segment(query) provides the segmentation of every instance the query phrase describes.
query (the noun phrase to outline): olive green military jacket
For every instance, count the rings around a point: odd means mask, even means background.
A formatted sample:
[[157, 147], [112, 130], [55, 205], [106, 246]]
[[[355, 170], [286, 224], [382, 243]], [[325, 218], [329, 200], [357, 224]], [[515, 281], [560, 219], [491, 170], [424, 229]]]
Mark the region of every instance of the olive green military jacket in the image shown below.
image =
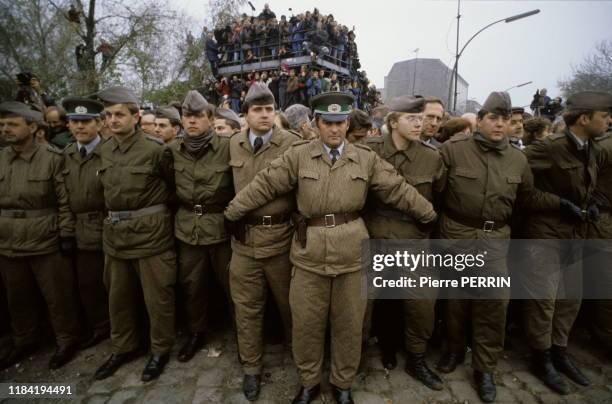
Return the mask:
[[[300, 140], [296, 135], [278, 128], [274, 127], [270, 140], [254, 155], [253, 150], [248, 138], [248, 129], [233, 136], [230, 140], [230, 164], [233, 174], [234, 186], [236, 193], [248, 185], [259, 172], [269, 166], [270, 162], [280, 156], [293, 143]], [[267, 227], [246, 225], [245, 244], [232, 238], [232, 247], [233, 251], [243, 255], [255, 258], [265, 258], [275, 256], [289, 251], [291, 244], [291, 237], [293, 233], [293, 226], [288, 222]], [[250, 216], [257, 216], [289, 214], [295, 210], [295, 198], [292, 192], [269, 201], [264, 205], [249, 213]]]
[[[447, 169], [447, 177], [442, 198], [443, 210], [463, 218], [473, 220], [491, 221], [507, 224], [489, 233], [487, 238], [510, 238], [510, 228], [509, 224], [514, 209], [544, 211], [559, 216], [559, 197], [538, 191], [534, 186], [533, 176], [525, 156], [522, 151], [509, 143], [504, 150], [493, 150], [485, 148], [470, 135], [458, 135], [444, 143], [440, 149], [441, 156]], [[483, 238], [483, 230], [463, 225], [444, 215], [440, 223], [440, 233], [443, 238], [458, 239], [474, 239]]]
[[[195, 245], [208, 245], [217, 243], [227, 240], [229, 236], [226, 232], [222, 211], [235, 195], [231, 168], [229, 164], [230, 158], [229, 138], [213, 134], [209, 143], [198, 159], [186, 151], [183, 139], [177, 139], [168, 145], [173, 155], [174, 165], [174, 179], [176, 186], [176, 192], [180, 205], [175, 217], [174, 233], [176, 238], [188, 244]], [[207, 207], [214, 208], [218, 213], [206, 213]], [[199, 208], [194, 205], [201, 205], [203, 212], [199, 216]]]
[[601, 218], [597, 221], [589, 224], [588, 238], [608, 239], [612, 239], [612, 132], [608, 132], [602, 136], [593, 139], [599, 149], [598, 160], [597, 184], [593, 191], [593, 201], [598, 207], [601, 213]]
[[53, 147], [34, 143], [30, 149], [17, 155], [11, 146], [0, 151], [0, 209], [27, 210], [56, 209], [57, 213], [38, 217], [22, 218], [0, 217], [0, 254], [7, 256], [23, 256], [48, 254], [59, 250], [59, 237], [70, 237], [74, 235], [74, 225], [68, 204], [68, 200], [62, 173], [64, 162], [62, 154]]
[[[239, 219], [251, 211], [288, 192], [296, 191], [298, 211], [307, 218], [319, 217], [329, 214], [358, 212], [364, 207], [368, 191], [372, 191], [380, 200], [424, 222], [430, 222], [437, 216], [431, 204], [424, 198], [396, 172], [394, 168], [366, 146], [345, 143], [343, 154], [333, 166], [320, 140], [298, 142], [256, 176], [250, 184], [239, 192], [229, 205], [224, 215], [231, 220]], [[291, 260], [296, 267], [327, 276], [332, 276], [360, 270], [361, 264], [362, 241], [369, 237], [364, 221], [359, 219], [334, 227], [307, 227], [307, 244], [304, 249], [295, 237], [291, 249]]]
[[78, 248], [82, 250], [102, 250], [102, 234], [104, 215], [104, 194], [102, 186], [97, 174], [102, 166], [101, 150], [104, 140], [101, 139], [100, 143], [83, 159], [78, 151], [76, 143], [70, 145], [63, 151], [65, 158], [65, 166], [62, 172], [68, 193], [68, 199], [71, 212], [75, 218], [75, 235]]
[[[441, 192], [445, 182], [446, 170], [439, 152], [435, 147], [421, 141], [410, 141], [407, 149], [401, 151], [396, 148], [390, 134], [379, 137], [369, 137], [366, 144], [382, 158], [388, 162], [424, 197], [433, 204], [434, 195]], [[369, 195], [364, 217], [371, 238], [410, 239], [427, 238], [428, 232], [421, 229], [414, 220], [382, 202], [373, 195]]]
[[51, 139], [50, 142], [52, 144], [59, 148], [61, 151], [69, 145], [75, 142], [75, 138], [74, 137], [70, 131], [65, 131], [59, 134], [58, 134]]
[[[586, 209], [589, 204], [593, 203], [593, 194], [597, 181], [597, 162], [598, 146], [597, 142], [589, 142], [588, 152], [578, 149], [578, 144], [567, 128], [563, 133], [552, 135], [543, 140], [534, 142], [524, 150], [534, 175], [535, 185], [540, 190], [552, 193], [569, 200], [582, 209]], [[555, 212], [538, 212], [528, 215], [525, 231], [528, 237], [536, 239], [561, 239], [584, 238], [587, 226], [585, 222], [579, 222], [562, 216]]]
[[[98, 172], [104, 191], [105, 208], [109, 211], [131, 211], [167, 203], [170, 195], [174, 193], [172, 161], [172, 153], [164, 146], [146, 137], [141, 130], [120, 142], [113, 136], [101, 146], [102, 166]], [[125, 259], [142, 258], [162, 253], [174, 246], [174, 241], [171, 217], [170, 212], [159, 212], [144, 216], [115, 222], [105, 218], [103, 229], [103, 248], [106, 253], [116, 258]]]

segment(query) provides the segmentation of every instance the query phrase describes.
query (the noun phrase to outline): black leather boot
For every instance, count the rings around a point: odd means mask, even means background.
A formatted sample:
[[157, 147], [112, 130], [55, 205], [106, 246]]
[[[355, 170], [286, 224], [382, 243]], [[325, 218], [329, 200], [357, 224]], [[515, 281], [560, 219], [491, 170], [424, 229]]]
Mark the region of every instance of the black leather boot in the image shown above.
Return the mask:
[[437, 369], [443, 373], [450, 373], [454, 371], [458, 365], [463, 363], [465, 359], [465, 354], [463, 353], [446, 352], [440, 359], [437, 365]]
[[297, 394], [292, 401], [292, 404], [307, 404], [315, 400], [319, 396], [320, 392], [320, 386], [319, 384], [309, 389], [308, 389], [303, 386], [301, 386], [300, 390]]
[[94, 376], [95, 380], [101, 380], [111, 376], [116, 372], [116, 370], [124, 364], [129, 362], [135, 359], [140, 356], [141, 352], [140, 350], [136, 350], [130, 352], [118, 354], [112, 354], [109, 358], [96, 372]]
[[496, 387], [492, 373], [484, 373], [474, 369], [474, 379], [476, 386], [477, 392], [481, 400], [485, 402], [489, 403], [494, 401], [496, 397]]
[[566, 348], [561, 346], [553, 345], [551, 351], [552, 361], [555, 368], [560, 372], [566, 375], [570, 379], [579, 385], [586, 386], [590, 385], [590, 381], [575, 365], [569, 357], [566, 352]]
[[545, 350], [533, 350], [531, 367], [534, 374], [535, 375], [544, 382], [544, 384], [556, 392], [562, 395], [566, 395], [570, 393], [570, 389], [568, 385], [553, 365], [551, 357], [551, 349]]
[[443, 384], [439, 376], [429, 369], [426, 362], [424, 353], [412, 353], [408, 352], [405, 370], [406, 372], [432, 390], [443, 390]]
[[167, 353], [160, 356], [152, 355], [149, 360], [142, 373], [141, 380], [145, 382], [150, 381], [156, 379], [160, 376], [164, 369], [169, 359], [169, 354]]
[[260, 393], [261, 377], [260, 375], [245, 375], [243, 381], [243, 392], [245, 396], [248, 401], [254, 401], [258, 398]]
[[354, 402], [351, 393], [351, 389], [342, 389], [332, 384], [331, 386], [332, 388], [332, 394], [335, 400], [338, 404], [354, 404]]
[[50, 360], [49, 365], [49, 369], [53, 370], [59, 368], [63, 366], [71, 360], [75, 355], [78, 349], [78, 344], [73, 344], [68, 346], [58, 347]]
[[195, 333], [190, 337], [182, 347], [179, 352], [177, 360], [181, 362], [186, 362], [192, 359], [204, 344], [204, 335], [200, 333]]

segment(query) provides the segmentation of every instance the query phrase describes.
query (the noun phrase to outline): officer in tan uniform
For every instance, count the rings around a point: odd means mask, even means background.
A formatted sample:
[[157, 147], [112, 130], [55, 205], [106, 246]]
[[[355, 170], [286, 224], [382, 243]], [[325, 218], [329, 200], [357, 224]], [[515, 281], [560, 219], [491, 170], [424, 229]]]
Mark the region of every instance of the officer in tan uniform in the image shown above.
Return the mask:
[[64, 182], [61, 174], [64, 166], [64, 158], [56, 148], [39, 145], [33, 139], [41, 113], [30, 109], [28, 105], [18, 102], [0, 103], [1, 132], [9, 146], [0, 152], [0, 275], [5, 286], [11, 321], [14, 348], [8, 356], [0, 359], [0, 369], [20, 361], [36, 349], [39, 322], [36, 295], [39, 288], [45, 301], [56, 338], [57, 348], [49, 363], [50, 369], [57, 369], [72, 359], [77, 350], [78, 340], [78, 322], [75, 308], [74, 277], [69, 258], [75, 250], [74, 233], [74, 224], [71, 216]]
[[368, 191], [373, 191], [380, 200], [422, 222], [431, 222], [437, 217], [431, 205], [388, 164], [366, 146], [349, 144], [345, 139], [353, 97], [349, 94], [337, 92], [327, 92], [311, 99], [321, 139], [296, 143], [279, 158], [271, 162], [269, 168], [260, 172], [250, 183], [238, 193], [224, 214], [231, 221], [238, 220], [277, 197], [295, 191], [300, 217], [296, 219], [297, 233], [293, 240], [291, 251], [292, 273], [290, 299], [293, 322], [293, 354], [301, 378], [301, 388], [293, 403], [309, 403], [319, 394], [322, 371], [326, 330], [329, 319], [331, 326], [331, 381], [335, 400], [340, 403], [352, 403], [351, 388], [359, 364], [365, 304], [365, 298], [361, 292], [361, 242], [369, 236], [359, 212], [364, 206]]
[[162, 373], [174, 340], [176, 263], [171, 215], [166, 204], [174, 191], [173, 184], [172, 154], [169, 150], [136, 128], [139, 117], [138, 100], [132, 91], [124, 87], [111, 87], [98, 93], [98, 98], [104, 103], [107, 121], [114, 136], [101, 146], [102, 166], [97, 172], [104, 189], [105, 207], [109, 213], [103, 224], [103, 246], [105, 254], [105, 266], [104, 277], [109, 296], [111, 331], [112, 355], [96, 372], [95, 379], [103, 379], [110, 376], [123, 364], [136, 357], [139, 353], [138, 334], [138, 307], [142, 304], [138, 296], [141, 287], [150, 321], [150, 338], [152, 355], [142, 373], [142, 381], [148, 381], [156, 378]]
[[64, 149], [65, 167], [62, 173], [67, 191], [70, 209], [75, 219], [75, 232], [77, 247], [75, 259], [77, 286], [87, 325], [87, 330], [89, 339], [82, 344], [83, 348], [91, 347], [109, 336], [108, 296], [103, 282], [104, 264], [104, 254], [102, 250], [102, 231], [104, 215], [104, 198], [102, 186], [96, 174], [101, 167], [101, 149], [103, 141], [99, 133], [102, 123], [99, 116], [104, 107], [101, 103], [87, 98], [71, 97], [63, 100], [62, 104], [67, 113], [68, 127], [76, 141]]
[[224, 108], [220, 107], [215, 109], [214, 118], [214, 122], [213, 129], [215, 130], [216, 134], [222, 137], [230, 137], [235, 134], [240, 132], [241, 127], [240, 118], [234, 111], [228, 108]]
[[608, 358], [612, 361], [612, 299], [604, 299], [610, 296], [612, 289], [612, 271], [608, 268], [612, 260], [612, 213], [612, 130], [603, 135], [593, 139], [599, 149], [597, 184], [593, 194], [594, 201], [600, 213], [599, 220], [590, 223], [587, 236], [592, 247], [591, 251], [585, 251], [585, 270], [589, 272], [585, 276], [588, 283], [586, 289], [598, 299], [594, 302], [594, 311], [592, 327], [592, 332], [600, 344], [607, 352]]
[[224, 225], [223, 211], [234, 195], [234, 187], [230, 165], [229, 139], [217, 136], [211, 128], [212, 113], [207, 102], [198, 91], [192, 90], [187, 93], [182, 106], [182, 121], [186, 131], [186, 136], [168, 145], [173, 154], [176, 191], [180, 205], [175, 217], [175, 236], [178, 241], [179, 266], [178, 271], [178, 286], [184, 297], [184, 306], [180, 309], [185, 311], [190, 336], [178, 355], [178, 361], [185, 362], [190, 360], [203, 345], [205, 333], [210, 289], [208, 283], [209, 274], [213, 271], [229, 297], [229, 276], [228, 267], [231, 254], [230, 240]]
[[[532, 143], [525, 149], [538, 189], [556, 194], [574, 206], [575, 217], [561, 218], [555, 214], [535, 213], [527, 217], [525, 231], [529, 239], [546, 239], [547, 243], [535, 243], [539, 248], [532, 248], [529, 252], [531, 261], [538, 270], [532, 274], [523, 285], [536, 299], [525, 301], [526, 334], [532, 350], [532, 370], [548, 387], [562, 395], [569, 394], [571, 389], [559, 373], [564, 374], [577, 384], [585, 386], [591, 382], [576, 366], [566, 352], [570, 332], [580, 308], [581, 300], [580, 291], [565, 299], [557, 298], [559, 291], [566, 289], [567, 277], [572, 273], [582, 277], [582, 267], [575, 271], [566, 271], [582, 258], [582, 242], [568, 244], [566, 240], [587, 238], [590, 223], [598, 221], [600, 215], [593, 194], [597, 184], [597, 163], [598, 145], [593, 139], [604, 134], [608, 127], [609, 110], [612, 105], [611, 94], [585, 90], [568, 97], [563, 118], [567, 126], [564, 132], [552, 135], [542, 141]], [[578, 283], [570, 280], [569, 285]]]
[[[510, 96], [505, 92], [493, 92], [488, 97], [478, 115], [478, 127], [473, 136], [457, 135], [441, 146], [440, 151], [448, 173], [442, 200], [443, 212], [440, 223], [440, 236], [444, 239], [459, 239], [479, 240], [510, 239], [509, 223], [514, 207], [521, 209], [535, 209], [558, 212], [560, 205], [558, 196], [535, 191], [532, 175], [527, 160], [519, 149], [508, 143], [507, 133], [511, 110]], [[449, 300], [447, 316], [448, 352], [441, 360], [438, 369], [444, 372], [451, 372], [464, 358], [468, 334], [467, 324], [472, 323], [472, 366], [478, 394], [483, 402], [495, 401], [496, 388], [493, 376], [499, 355], [504, 346], [506, 311], [509, 297], [509, 289], [494, 296], [484, 295], [478, 301], [464, 300]], [[507, 276], [506, 254], [508, 246], [502, 243], [486, 244], [487, 253], [486, 269], [491, 276]]]
[[[290, 222], [291, 214], [295, 209], [295, 197], [290, 193], [270, 200], [233, 225], [232, 254], [230, 265], [230, 289], [235, 308], [236, 322], [239, 351], [245, 375], [243, 389], [248, 400], [254, 400], [259, 396], [261, 378], [263, 350], [263, 318], [268, 291], [272, 293], [281, 315], [286, 339], [290, 341], [291, 329], [291, 318], [289, 306], [289, 287], [291, 272], [289, 257], [293, 227]], [[274, 97], [266, 85], [253, 84], [245, 97], [243, 108], [249, 129], [230, 137], [230, 152], [235, 192], [239, 191], [250, 183], [258, 172], [266, 169], [271, 161], [281, 155], [298, 137], [272, 125], [275, 116]]]
[[[441, 192], [445, 181], [445, 167], [437, 148], [419, 139], [422, 130], [423, 114], [425, 99], [416, 97], [404, 96], [394, 99], [389, 105], [390, 112], [387, 116], [387, 123], [390, 133], [379, 137], [369, 137], [366, 144], [382, 158], [389, 162], [424, 197], [433, 203], [434, 194]], [[408, 353], [406, 364], [406, 371], [429, 388], [440, 390], [444, 387], [438, 376], [428, 368], [425, 359], [426, 346], [433, 332], [435, 321], [435, 289], [422, 288], [418, 290], [419, 294], [405, 300], [379, 299], [375, 301], [378, 329], [377, 333], [384, 366], [390, 370], [396, 366], [395, 351], [399, 348], [396, 335], [402, 331], [394, 319], [398, 313], [404, 313], [404, 344]], [[375, 198], [370, 198], [364, 218], [371, 238], [378, 239], [428, 239], [431, 232], [416, 222], [412, 217], [390, 207]]]

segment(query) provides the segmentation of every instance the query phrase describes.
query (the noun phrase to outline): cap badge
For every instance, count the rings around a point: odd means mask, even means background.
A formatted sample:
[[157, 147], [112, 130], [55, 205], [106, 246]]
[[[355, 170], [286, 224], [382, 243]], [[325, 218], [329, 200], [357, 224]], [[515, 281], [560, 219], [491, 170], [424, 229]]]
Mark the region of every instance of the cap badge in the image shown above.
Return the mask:
[[330, 104], [328, 107], [328, 112], [331, 112], [336, 113], [341, 111], [341, 106], [338, 104]]
[[86, 114], [88, 111], [86, 107], [82, 106], [77, 106], [75, 109], [75, 113], [80, 114]]

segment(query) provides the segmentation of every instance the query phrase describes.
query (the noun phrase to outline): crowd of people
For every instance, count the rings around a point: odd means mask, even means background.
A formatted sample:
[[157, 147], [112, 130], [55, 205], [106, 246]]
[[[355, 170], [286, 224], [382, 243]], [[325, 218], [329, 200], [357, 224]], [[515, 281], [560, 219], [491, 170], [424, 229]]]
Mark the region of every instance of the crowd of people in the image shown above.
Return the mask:
[[[483, 402], [496, 400], [495, 370], [505, 343], [507, 321], [521, 321], [531, 352], [531, 372], [553, 391], [565, 396], [573, 390], [566, 378], [583, 387], [591, 383], [568, 353], [570, 337], [582, 300], [558, 298], [564, 280], [554, 275], [577, 262], [561, 248], [543, 252], [534, 247], [525, 253], [536, 268], [527, 281], [549, 297], [524, 300], [519, 315], [508, 316], [509, 296], [490, 300], [443, 300], [435, 288], [416, 300], [366, 300], [362, 293], [362, 241], [368, 239], [502, 239], [517, 238], [559, 240], [612, 238], [612, 118], [612, 94], [588, 90], [570, 95], [561, 114], [552, 121], [513, 106], [508, 92], [492, 92], [475, 115], [449, 116], [442, 101], [436, 97], [402, 96], [363, 111], [353, 90], [345, 91], [330, 77], [328, 91], [316, 91], [328, 74], [303, 71], [306, 82], [304, 91], [276, 94], [272, 76], [253, 74], [248, 86], [234, 78], [224, 84], [228, 97], [214, 98], [207, 91], [190, 90], [182, 100], [144, 111], [135, 92], [123, 86], [107, 87], [90, 98], [70, 96], [56, 106], [50, 96], [40, 97], [40, 87], [0, 105], [0, 313], [11, 322], [0, 322], [0, 367], [5, 368], [36, 352], [39, 345], [38, 293], [47, 308], [57, 347], [48, 364], [52, 370], [66, 365], [80, 352], [110, 337], [112, 355], [94, 372], [96, 381], [111, 377], [119, 368], [143, 354], [140, 334], [148, 331], [150, 355], [140, 378], [146, 382], [159, 378], [171, 357], [177, 316], [186, 334], [176, 358], [184, 363], [196, 356], [206, 340], [208, 307], [222, 307], [211, 299], [208, 277], [214, 274], [229, 303], [227, 316], [235, 327], [246, 399], [254, 402], [260, 395], [264, 362], [263, 318], [269, 294], [274, 300], [301, 382], [293, 403], [309, 403], [319, 395], [328, 328], [331, 360], [330, 382], [334, 400], [344, 404], [353, 403], [351, 390], [369, 335], [377, 335], [383, 367], [394, 370], [400, 348], [406, 349], [406, 372], [431, 390], [445, 389], [442, 374], [452, 373], [464, 359], [470, 346], [475, 389]], [[598, 345], [612, 354], [612, 300], [595, 301], [592, 331]], [[444, 324], [444, 352], [434, 371], [428, 366], [427, 349], [436, 325]], [[609, 250], [602, 249], [603, 261], [590, 261], [599, 286], [609, 292], [612, 285]], [[495, 260], [496, 275], [509, 275], [505, 255]], [[150, 327], [143, 327], [138, 310], [146, 307]]]
[[360, 67], [354, 31], [336, 21], [332, 15], [321, 15], [318, 9], [289, 17], [282, 15], [279, 20], [266, 3], [263, 10], [257, 17], [243, 14], [240, 19], [230, 24], [217, 26], [212, 32], [206, 32], [206, 54], [215, 75], [218, 66], [243, 63], [280, 58], [280, 59], [305, 55], [312, 56], [320, 56], [337, 64], [356, 72]]

